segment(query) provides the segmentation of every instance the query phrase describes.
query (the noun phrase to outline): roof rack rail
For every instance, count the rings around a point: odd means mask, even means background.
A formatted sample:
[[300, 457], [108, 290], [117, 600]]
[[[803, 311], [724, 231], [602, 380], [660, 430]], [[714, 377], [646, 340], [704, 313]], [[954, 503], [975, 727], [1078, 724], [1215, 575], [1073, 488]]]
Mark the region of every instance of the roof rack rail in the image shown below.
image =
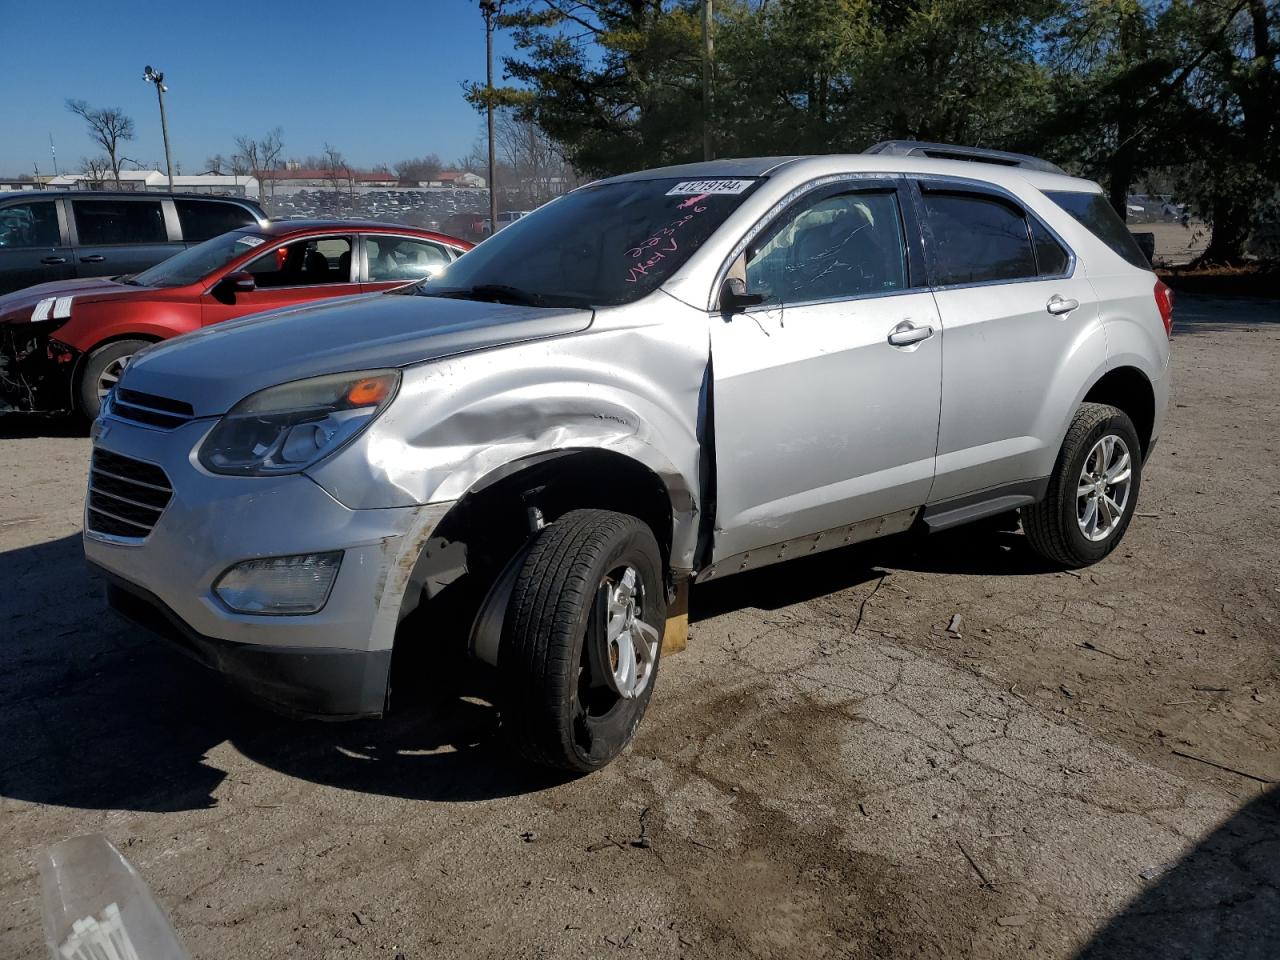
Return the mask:
[[881, 154], [926, 157], [936, 159], [955, 160], [986, 163], [1037, 170], [1043, 172], [1058, 174], [1065, 174], [1064, 170], [1051, 162], [1028, 155], [975, 147], [906, 140], [891, 140], [878, 143], [866, 149], [864, 154]]

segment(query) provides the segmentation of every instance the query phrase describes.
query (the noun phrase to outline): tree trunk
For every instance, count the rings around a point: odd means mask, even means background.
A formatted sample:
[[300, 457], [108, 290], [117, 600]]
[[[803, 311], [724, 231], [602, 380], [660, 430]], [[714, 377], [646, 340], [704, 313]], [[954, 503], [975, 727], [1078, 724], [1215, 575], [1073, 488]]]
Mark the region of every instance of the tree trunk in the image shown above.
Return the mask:
[[1212, 237], [1209, 245], [1198, 260], [1198, 264], [1234, 264], [1242, 261], [1244, 245], [1250, 232], [1250, 220], [1248, 206], [1222, 198], [1214, 202], [1211, 212]]

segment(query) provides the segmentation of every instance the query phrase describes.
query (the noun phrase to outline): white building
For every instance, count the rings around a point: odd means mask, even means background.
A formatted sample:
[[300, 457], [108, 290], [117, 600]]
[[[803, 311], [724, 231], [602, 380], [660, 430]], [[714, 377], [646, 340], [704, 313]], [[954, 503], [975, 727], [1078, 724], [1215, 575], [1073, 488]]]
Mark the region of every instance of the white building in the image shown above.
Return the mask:
[[[160, 191], [169, 191], [168, 176], [161, 170], [121, 170], [119, 187], [110, 171], [101, 179], [92, 177], [84, 173], [75, 173], [49, 178], [48, 187], [52, 189]], [[250, 176], [200, 174], [196, 175], [174, 175], [173, 180], [173, 189], [178, 192], [241, 196], [256, 199], [260, 196], [258, 180]]]

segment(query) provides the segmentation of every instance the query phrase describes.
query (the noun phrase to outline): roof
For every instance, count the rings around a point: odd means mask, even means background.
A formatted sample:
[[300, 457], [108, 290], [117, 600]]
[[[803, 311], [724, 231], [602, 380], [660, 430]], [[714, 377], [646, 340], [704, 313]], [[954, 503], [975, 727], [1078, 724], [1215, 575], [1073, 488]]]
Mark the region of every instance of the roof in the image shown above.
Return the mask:
[[0, 199], [10, 196], [22, 196], [26, 202], [33, 199], [33, 194], [39, 194], [40, 198], [51, 199], [61, 198], [82, 199], [125, 198], [144, 200], [153, 200], [167, 198], [189, 199], [220, 202], [230, 202], [249, 206], [256, 210], [260, 210], [257, 199], [238, 196], [225, 196], [194, 192], [149, 190], [96, 190], [47, 188], [42, 190], [6, 192]]
[[468, 244], [465, 240], [445, 234], [407, 225], [375, 221], [324, 219], [283, 219], [269, 221], [265, 224], [251, 229], [274, 238], [309, 232], [341, 230], [353, 230], [359, 232], [395, 232], [454, 244], [459, 243]]
[[700, 162], [633, 172], [597, 182], [606, 183], [668, 178], [710, 179], [760, 177], [781, 172], [811, 174], [816, 177], [851, 172], [945, 176], [1005, 184], [1013, 178], [1030, 183], [1040, 189], [1097, 192], [1100, 188], [1092, 181], [1031, 168], [953, 159], [937, 159], [925, 156], [881, 153], [877, 154], [841, 154], [791, 157], [736, 158]]

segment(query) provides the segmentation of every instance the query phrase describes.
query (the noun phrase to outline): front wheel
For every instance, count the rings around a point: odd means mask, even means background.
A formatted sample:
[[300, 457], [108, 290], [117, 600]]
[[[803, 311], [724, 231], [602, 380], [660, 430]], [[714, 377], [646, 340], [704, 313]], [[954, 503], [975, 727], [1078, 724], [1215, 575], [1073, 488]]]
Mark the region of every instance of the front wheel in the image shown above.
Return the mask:
[[102, 400], [116, 384], [128, 363], [137, 352], [150, 345], [150, 341], [138, 340], [122, 340], [109, 343], [94, 350], [87, 357], [82, 367], [76, 389], [76, 399], [79, 411], [89, 420], [96, 418], [100, 410]]
[[1134, 514], [1140, 486], [1142, 463], [1140, 442], [1130, 417], [1114, 406], [1087, 402], [1080, 407], [1068, 431], [1050, 480], [1046, 496], [1041, 502], [1022, 509], [1023, 528], [1032, 548], [1046, 558], [1068, 568], [1082, 567], [1101, 560], [1119, 544]]
[[507, 608], [498, 660], [502, 696], [500, 708], [507, 737], [516, 750], [532, 762], [582, 774], [602, 767], [618, 755], [632, 739], [652, 694], [660, 657], [666, 607], [660, 550], [649, 527], [633, 516], [595, 509], [571, 511], [538, 533], [519, 571]]

